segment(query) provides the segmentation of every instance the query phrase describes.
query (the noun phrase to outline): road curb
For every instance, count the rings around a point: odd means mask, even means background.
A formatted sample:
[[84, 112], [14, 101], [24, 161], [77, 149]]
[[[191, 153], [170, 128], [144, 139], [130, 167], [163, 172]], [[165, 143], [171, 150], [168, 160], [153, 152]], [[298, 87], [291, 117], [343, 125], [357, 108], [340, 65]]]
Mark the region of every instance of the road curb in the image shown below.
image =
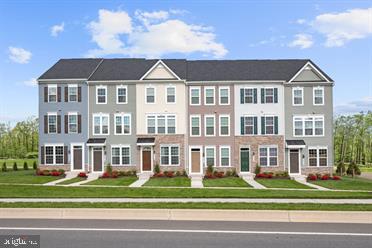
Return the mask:
[[156, 220], [201, 221], [244, 221], [267, 222], [301, 222], [324, 223], [355, 223], [372, 224], [372, 212], [340, 211], [309, 211], [277, 210], [232, 210], [200, 209], [107, 209], [77, 208], [0, 208], [0, 219], [82, 219], [127, 220]]

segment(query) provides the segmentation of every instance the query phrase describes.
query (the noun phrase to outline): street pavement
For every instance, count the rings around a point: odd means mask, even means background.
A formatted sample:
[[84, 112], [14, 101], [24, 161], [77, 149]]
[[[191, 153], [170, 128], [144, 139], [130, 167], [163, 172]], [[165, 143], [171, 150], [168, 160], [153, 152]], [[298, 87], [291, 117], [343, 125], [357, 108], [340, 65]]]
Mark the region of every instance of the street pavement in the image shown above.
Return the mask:
[[0, 219], [0, 235], [16, 234], [29, 235], [41, 235], [41, 247], [56, 248], [63, 248], [68, 247], [75, 248], [86, 247], [95, 248], [118, 247], [157, 247], [161, 248], [194, 247], [212, 248], [245, 247], [256, 247], [260, 248], [275, 247], [281, 248], [330, 247], [344, 248], [372, 247], [372, 225], [362, 224], [327, 224], [305, 223], [288, 223], [211, 221], [213, 222], [187, 221], [151, 221], [147, 220], [139, 221], [95, 220], [54, 220]]

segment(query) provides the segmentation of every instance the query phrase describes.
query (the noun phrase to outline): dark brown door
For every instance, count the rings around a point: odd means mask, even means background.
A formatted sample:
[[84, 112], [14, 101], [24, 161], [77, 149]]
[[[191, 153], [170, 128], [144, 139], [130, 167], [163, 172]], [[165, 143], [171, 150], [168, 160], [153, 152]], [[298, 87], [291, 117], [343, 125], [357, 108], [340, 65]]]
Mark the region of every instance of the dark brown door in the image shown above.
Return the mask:
[[102, 171], [102, 150], [99, 148], [100, 149], [94, 148], [93, 153], [93, 171]]
[[200, 149], [198, 148], [196, 149], [191, 149], [191, 172], [194, 173], [200, 173]]
[[81, 170], [83, 169], [82, 158], [82, 146], [74, 146], [73, 149], [73, 169], [76, 170]]
[[290, 172], [291, 174], [295, 174], [299, 173], [299, 150], [290, 149]]
[[151, 150], [143, 150], [142, 153], [142, 170], [145, 171], [151, 171]]

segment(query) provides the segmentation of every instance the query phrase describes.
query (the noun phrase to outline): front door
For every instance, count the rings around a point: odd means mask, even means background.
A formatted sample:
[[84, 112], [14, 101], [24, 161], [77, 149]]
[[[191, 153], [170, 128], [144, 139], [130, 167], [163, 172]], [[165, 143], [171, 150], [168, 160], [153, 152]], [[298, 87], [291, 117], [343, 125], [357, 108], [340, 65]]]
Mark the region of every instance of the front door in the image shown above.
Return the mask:
[[299, 150], [297, 149], [290, 149], [290, 174], [299, 174]]
[[249, 148], [240, 148], [240, 160], [241, 172], [249, 172], [249, 162], [250, 158], [249, 152]]
[[103, 167], [102, 160], [102, 148], [93, 148], [93, 171], [98, 172], [102, 172]]
[[73, 146], [73, 170], [83, 170], [82, 153], [82, 146]]
[[192, 148], [191, 151], [191, 172], [194, 173], [200, 173], [201, 170], [200, 169], [201, 164], [200, 163], [200, 148]]
[[151, 171], [151, 149], [147, 148], [143, 148], [142, 153], [142, 171]]

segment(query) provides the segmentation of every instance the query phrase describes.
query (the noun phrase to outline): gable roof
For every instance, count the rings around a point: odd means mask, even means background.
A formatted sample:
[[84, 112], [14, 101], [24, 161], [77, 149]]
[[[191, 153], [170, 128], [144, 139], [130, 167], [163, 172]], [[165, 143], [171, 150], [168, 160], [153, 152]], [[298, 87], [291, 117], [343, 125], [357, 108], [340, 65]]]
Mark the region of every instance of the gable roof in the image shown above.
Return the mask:
[[39, 77], [39, 79], [88, 79], [92, 73], [97, 67], [102, 60], [103, 59], [61, 59], [56, 63], [52, 67]]
[[[181, 79], [189, 81], [282, 81], [288, 82], [309, 62], [332, 83], [334, 81], [316, 66], [311, 60], [305, 59], [265, 60], [196, 60], [174, 59], [162, 59], [161, 61]], [[38, 79], [66, 79], [79, 78], [86, 79], [90, 81], [140, 80], [159, 60], [155, 59], [131, 58], [124, 58], [120, 59], [61, 59]]]

